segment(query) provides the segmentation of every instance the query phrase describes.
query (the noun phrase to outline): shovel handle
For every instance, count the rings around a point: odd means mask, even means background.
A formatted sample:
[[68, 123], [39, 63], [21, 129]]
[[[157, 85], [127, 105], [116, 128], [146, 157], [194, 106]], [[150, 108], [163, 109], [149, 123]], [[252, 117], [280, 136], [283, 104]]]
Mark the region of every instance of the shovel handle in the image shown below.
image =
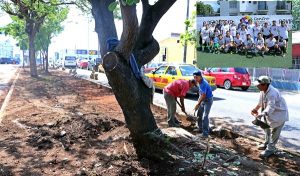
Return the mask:
[[[176, 100], [177, 104], [179, 105], [182, 110], [182, 105], [179, 103], [177, 99]], [[185, 113], [187, 116], [187, 114], [184, 110], [183, 113]]]

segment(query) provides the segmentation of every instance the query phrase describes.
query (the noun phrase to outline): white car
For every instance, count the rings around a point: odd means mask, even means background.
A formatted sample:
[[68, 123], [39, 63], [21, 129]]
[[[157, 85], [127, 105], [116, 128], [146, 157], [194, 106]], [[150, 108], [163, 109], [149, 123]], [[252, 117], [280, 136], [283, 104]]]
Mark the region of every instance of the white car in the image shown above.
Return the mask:
[[75, 56], [65, 56], [63, 63], [64, 63], [64, 67], [67, 68], [69, 67], [76, 68], [77, 65], [76, 58]]

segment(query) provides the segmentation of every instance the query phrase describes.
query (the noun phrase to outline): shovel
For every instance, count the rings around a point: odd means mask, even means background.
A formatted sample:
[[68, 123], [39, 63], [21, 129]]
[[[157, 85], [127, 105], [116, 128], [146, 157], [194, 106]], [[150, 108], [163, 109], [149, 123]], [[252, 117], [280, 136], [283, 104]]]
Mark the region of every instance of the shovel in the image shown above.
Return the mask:
[[[193, 123], [197, 121], [197, 117], [195, 115], [196, 110], [194, 113], [194, 116], [187, 114], [184, 110], [183, 112], [186, 116], [186, 120], [192, 122]], [[182, 105], [179, 103], [177, 99], [176, 100], [177, 104], [181, 107], [182, 110]]]
[[262, 128], [262, 129], [266, 129], [271, 127], [266, 123], [255, 117], [255, 120], [252, 121], [253, 124]]

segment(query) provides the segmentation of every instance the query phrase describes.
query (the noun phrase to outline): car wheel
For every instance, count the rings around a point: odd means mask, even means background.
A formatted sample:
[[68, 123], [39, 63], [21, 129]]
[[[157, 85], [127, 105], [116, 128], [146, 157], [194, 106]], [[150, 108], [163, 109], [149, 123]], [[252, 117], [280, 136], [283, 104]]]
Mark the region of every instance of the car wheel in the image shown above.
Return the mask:
[[247, 91], [249, 87], [242, 87], [240, 88], [244, 91]]
[[232, 84], [230, 80], [226, 80], [224, 83], [224, 87], [227, 91], [228, 90], [232, 89]]

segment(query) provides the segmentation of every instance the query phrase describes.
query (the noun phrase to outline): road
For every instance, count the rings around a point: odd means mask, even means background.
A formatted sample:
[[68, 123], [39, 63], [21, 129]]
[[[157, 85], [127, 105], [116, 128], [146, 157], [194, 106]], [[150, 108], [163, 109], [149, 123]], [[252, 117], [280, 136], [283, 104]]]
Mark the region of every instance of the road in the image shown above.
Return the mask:
[[17, 70], [17, 66], [16, 65], [12, 65], [0, 64], [0, 109], [1, 107], [1, 98], [3, 101], [6, 92], [9, 88], [10, 84], [9, 86], [10, 81]]
[[[234, 90], [227, 90], [220, 88], [213, 92], [214, 96], [214, 102], [211, 110], [210, 117], [211, 121], [219, 122], [225, 126], [231, 126], [235, 130], [245, 135], [249, 135], [258, 136], [263, 138], [263, 131], [253, 125], [251, 122], [253, 118], [250, 113], [251, 109], [255, 107], [258, 102], [259, 96], [259, 92], [255, 90], [246, 91]], [[291, 150], [295, 151], [300, 152], [300, 116], [297, 114], [300, 114], [300, 94], [289, 92], [281, 91], [282, 95], [285, 99], [287, 103], [289, 110], [289, 121], [285, 125], [282, 131], [280, 141], [280, 145]], [[196, 96], [189, 95], [185, 100], [186, 109], [188, 113], [193, 114], [193, 108], [197, 100]], [[154, 96], [154, 102], [161, 105], [165, 106], [165, 101], [161, 92], [156, 92]], [[77, 69], [77, 75], [83, 78], [88, 78], [90, 74], [90, 71]], [[109, 86], [105, 74], [99, 73], [99, 78], [96, 82]], [[181, 108], [177, 108], [179, 112]]]

